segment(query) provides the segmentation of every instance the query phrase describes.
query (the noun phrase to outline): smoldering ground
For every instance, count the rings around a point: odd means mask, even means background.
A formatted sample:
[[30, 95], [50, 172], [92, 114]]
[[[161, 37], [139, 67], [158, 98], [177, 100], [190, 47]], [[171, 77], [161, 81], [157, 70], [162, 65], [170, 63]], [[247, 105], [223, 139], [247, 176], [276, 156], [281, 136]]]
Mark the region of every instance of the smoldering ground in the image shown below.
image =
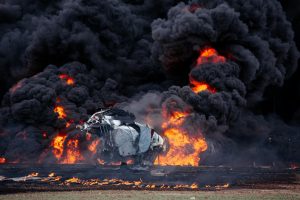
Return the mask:
[[[74, 127], [100, 108], [112, 106], [124, 108], [134, 113], [138, 120], [150, 122], [155, 128], [161, 131], [161, 117], [162, 107], [172, 100], [176, 106], [164, 106], [168, 113], [175, 109], [182, 111], [188, 109], [193, 115], [187, 122], [188, 130], [199, 129], [209, 143], [209, 148], [202, 156], [205, 164], [239, 163], [285, 161], [290, 162], [299, 161], [299, 120], [297, 116], [289, 118], [266, 104], [273, 102], [275, 92], [281, 91], [297, 71], [299, 54], [294, 39], [293, 28], [279, 2], [272, 0], [260, 1], [216, 0], [182, 1], [170, 0], [155, 2], [149, 0], [125, 1], [118, 0], [90, 1], [81, 0], [71, 1], [10, 1], [1, 0], [0, 5], [0, 36], [1, 94], [2, 98], [1, 115], [1, 136], [0, 155], [10, 161], [37, 162], [56, 134], [62, 130], [71, 136], [80, 134]], [[227, 61], [197, 63], [200, 52], [207, 47], [213, 48]], [[208, 91], [196, 93], [190, 87], [190, 79], [208, 84], [217, 90], [214, 94]], [[64, 106], [67, 117], [61, 118], [53, 111], [56, 105]], [[58, 77], [63, 74], [72, 77], [75, 85], [67, 85], [65, 80]], [[281, 110], [285, 108], [285, 104], [275, 103]], [[280, 97], [280, 102], [287, 102], [284, 97]], [[299, 110], [299, 105], [294, 102], [294, 108]], [[55, 162], [54, 158], [45, 157], [51, 162]], [[70, 120], [73, 125], [65, 127]], [[299, 91], [284, 91], [289, 94]], [[47, 132], [46, 138], [41, 134]]]

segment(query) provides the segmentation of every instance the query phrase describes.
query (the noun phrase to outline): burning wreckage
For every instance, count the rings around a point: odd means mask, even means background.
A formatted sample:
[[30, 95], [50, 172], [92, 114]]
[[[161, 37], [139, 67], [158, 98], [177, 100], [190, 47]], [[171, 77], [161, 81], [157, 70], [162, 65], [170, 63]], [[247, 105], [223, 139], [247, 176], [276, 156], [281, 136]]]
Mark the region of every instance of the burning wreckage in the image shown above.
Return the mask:
[[135, 122], [135, 118], [134, 115], [123, 110], [117, 109], [105, 109], [95, 113], [82, 125], [76, 125], [83, 133], [95, 135], [99, 137], [101, 141], [100, 149], [100, 156], [104, 161], [109, 161], [126, 163], [127, 160], [133, 160], [133, 164], [149, 165], [153, 164], [158, 154], [167, 152], [168, 143], [167, 139], [158, 134], [155, 130], [149, 127], [149, 125]]

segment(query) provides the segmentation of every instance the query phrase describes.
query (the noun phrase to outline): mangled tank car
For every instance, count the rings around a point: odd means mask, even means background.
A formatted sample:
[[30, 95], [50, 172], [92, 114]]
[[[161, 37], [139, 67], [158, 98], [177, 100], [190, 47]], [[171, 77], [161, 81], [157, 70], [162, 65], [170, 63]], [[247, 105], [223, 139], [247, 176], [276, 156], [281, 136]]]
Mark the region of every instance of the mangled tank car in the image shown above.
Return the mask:
[[125, 163], [126, 160], [130, 159], [134, 160], [134, 164], [143, 165], [151, 165], [159, 154], [167, 153], [168, 145], [167, 139], [158, 134], [155, 130], [149, 127], [149, 125], [136, 122], [133, 114], [120, 109], [105, 109], [95, 113], [82, 125], [76, 126], [83, 132], [98, 136], [101, 140], [100, 151], [99, 150], [101, 159], [109, 163], [119, 161]]

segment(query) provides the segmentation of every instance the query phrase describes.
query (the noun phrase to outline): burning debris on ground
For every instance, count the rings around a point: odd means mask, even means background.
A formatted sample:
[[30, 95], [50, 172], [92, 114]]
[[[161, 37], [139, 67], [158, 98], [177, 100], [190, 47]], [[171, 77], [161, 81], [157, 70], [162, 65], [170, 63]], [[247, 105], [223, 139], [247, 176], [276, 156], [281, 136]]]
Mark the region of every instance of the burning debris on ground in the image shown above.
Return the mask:
[[80, 165], [50, 165], [46, 166], [40, 165], [20, 165], [0, 166], [0, 173], [4, 175], [0, 177], [0, 193], [35, 191], [46, 191], [85, 190], [91, 190], [95, 189], [100, 190], [120, 189], [133, 190], [180, 190], [195, 191], [199, 190], [206, 191], [223, 190], [229, 188], [242, 188], [251, 186], [253, 188], [257, 185], [264, 185], [270, 187], [276, 188], [276, 183], [280, 187], [285, 184], [296, 184], [299, 180], [298, 175], [300, 170], [288, 169], [280, 169], [257, 167], [238, 168], [220, 167], [165, 167], [159, 166], [146, 171], [134, 170], [127, 167], [106, 166]]
[[[298, 102], [287, 105], [291, 96], [299, 93], [299, 80], [295, 77], [299, 71], [298, 64], [299, 54], [292, 25], [287, 18], [279, 1], [246, 0], [242, 2], [235, 0], [198, 0], [186, 1], [168, 0], [156, 2], [149, 0], [138, 1], [116, 0], [91, 1], [77, 0], [59, 0], [52, 2], [11, 1], [5, 0], [0, 2], [0, 73], [0, 96], [1, 100], [0, 115], [0, 164], [42, 164], [118, 166], [128, 165], [140, 170], [159, 166], [196, 167], [209, 165], [218, 166], [222, 165], [237, 167], [253, 165], [263, 165], [286, 168], [299, 165], [300, 159], [298, 147], [300, 143], [300, 110]], [[196, 182], [176, 184], [173, 189], [196, 188]], [[67, 183], [86, 183], [92, 179], [70, 178]], [[147, 183], [147, 188], [168, 187], [164, 184]], [[126, 180], [119, 177], [114, 181], [108, 184], [119, 184]], [[293, 86], [296, 90], [288, 89], [291, 80], [295, 80]], [[287, 114], [281, 112], [286, 108], [295, 107]], [[102, 184], [106, 177], [92, 183]], [[24, 175], [27, 179], [36, 176]], [[220, 188], [225, 187], [227, 183], [222, 183]], [[135, 182], [129, 182], [133, 187]]]

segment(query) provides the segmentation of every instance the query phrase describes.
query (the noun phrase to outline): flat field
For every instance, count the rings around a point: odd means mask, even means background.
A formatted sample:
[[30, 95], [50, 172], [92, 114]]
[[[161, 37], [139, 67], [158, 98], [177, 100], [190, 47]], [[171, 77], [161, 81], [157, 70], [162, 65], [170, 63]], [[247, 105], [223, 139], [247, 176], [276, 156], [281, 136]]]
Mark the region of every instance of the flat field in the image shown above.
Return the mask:
[[99, 190], [85, 191], [54, 192], [35, 192], [21, 193], [0, 195], [0, 200], [69, 200], [114, 200], [122, 199], [129, 200], [195, 200], [199, 199], [212, 200], [235, 200], [239, 199], [248, 200], [252, 200], [256, 199], [261, 200], [300, 200], [300, 191], [298, 187], [294, 187], [287, 189], [231, 189], [219, 191], [151, 191], [135, 191], [113, 190], [109, 190], [103, 191]]

